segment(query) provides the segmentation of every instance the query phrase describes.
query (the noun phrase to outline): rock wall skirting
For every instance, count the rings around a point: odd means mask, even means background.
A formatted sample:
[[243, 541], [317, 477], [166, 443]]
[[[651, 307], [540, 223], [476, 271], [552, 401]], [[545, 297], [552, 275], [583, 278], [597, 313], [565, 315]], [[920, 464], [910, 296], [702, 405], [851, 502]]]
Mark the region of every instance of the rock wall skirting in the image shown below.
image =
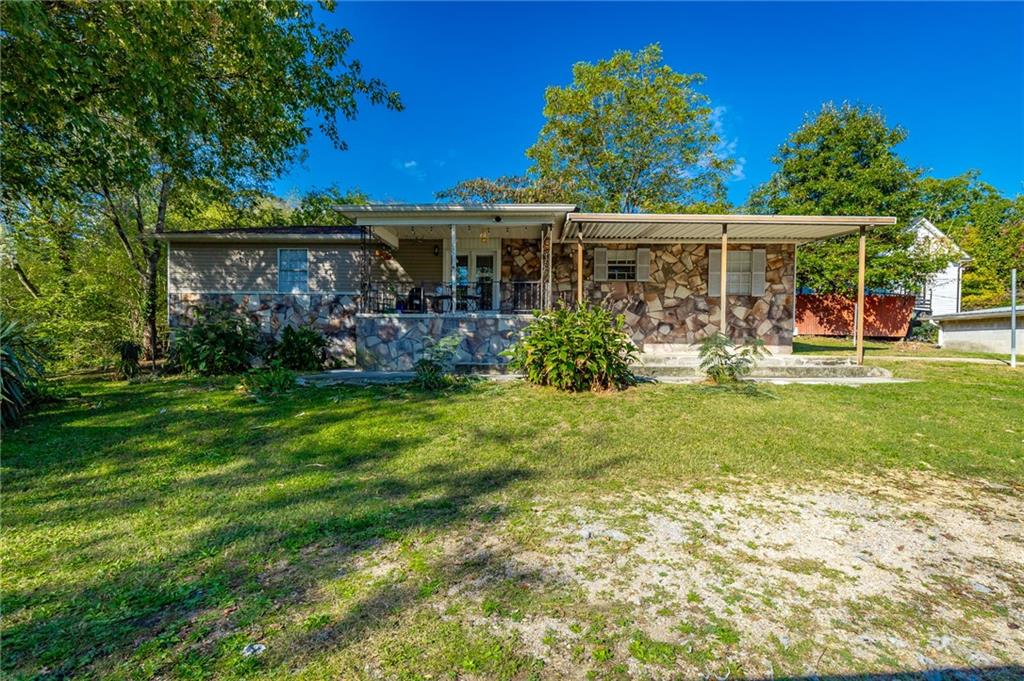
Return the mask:
[[410, 370], [423, 355], [424, 350], [434, 341], [452, 334], [458, 334], [462, 339], [455, 358], [457, 364], [501, 367], [508, 360], [499, 354], [517, 340], [531, 319], [532, 315], [517, 315], [471, 314], [455, 316], [442, 316], [426, 314], [360, 314], [355, 317], [358, 366], [370, 370]]
[[168, 318], [172, 339], [175, 330], [191, 326], [204, 309], [223, 309], [231, 313], [244, 315], [254, 322], [265, 337], [278, 339], [286, 326], [309, 326], [323, 333], [328, 342], [327, 353], [336, 366], [353, 366], [356, 358], [356, 331], [355, 316], [358, 305], [358, 296], [343, 293], [325, 294], [280, 294], [272, 293], [250, 294], [188, 293], [170, 293], [168, 297]]

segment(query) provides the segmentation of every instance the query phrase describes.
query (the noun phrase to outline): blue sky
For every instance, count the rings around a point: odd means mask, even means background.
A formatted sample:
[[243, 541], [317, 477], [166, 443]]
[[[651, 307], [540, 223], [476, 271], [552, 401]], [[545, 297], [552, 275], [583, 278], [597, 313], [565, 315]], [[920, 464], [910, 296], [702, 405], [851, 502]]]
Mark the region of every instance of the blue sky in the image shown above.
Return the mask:
[[361, 188], [375, 200], [433, 201], [435, 192], [469, 177], [522, 173], [529, 166], [523, 152], [533, 143], [542, 124], [544, 87], [570, 83], [572, 63], [604, 59], [617, 49], [636, 50], [652, 42], [661, 43], [666, 63], [680, 72], [701, 72], [708, 78], [703, 89], [719, 112], [723, 133], [741, 171], [729, 186], [731, 200], [738, 204], [773, 171], [770, 158], [784, 138], [825, 101], [853, 101], [881, 108], [890, 123], [905, 126], [911, 136], [898, 150], [911, 164], [943, 178], [975, 168], [985, 180], [1009, 195], [1024, 192], [1024, 4], [984, 3], [819, 4], [729, 3], [564, 3], [340, 3], [333, 15], [322, 15], [329, 24], [348, 27], [356, 38], [351, 54], [362, 62], [366, 74], [382, 78], [402, 95], [406, 108], [401, 114], [363, 105], [358, 120], [341, 126], [350, 149], [337, 151], [318, 131], [310, 141], [307, 160], [276, 182], [273, 189], [287, 197], [315, 187]]

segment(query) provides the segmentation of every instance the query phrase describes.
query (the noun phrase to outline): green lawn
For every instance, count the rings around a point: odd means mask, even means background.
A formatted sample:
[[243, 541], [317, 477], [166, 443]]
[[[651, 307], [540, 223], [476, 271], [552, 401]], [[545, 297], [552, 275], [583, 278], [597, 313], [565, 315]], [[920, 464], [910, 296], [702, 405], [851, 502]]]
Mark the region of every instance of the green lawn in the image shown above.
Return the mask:
[[[865, 344], [865, 356], [948, 357], [982, 358], [1008, 361], [1008, 356], [992, 353], [951, 350], [937, 347], [931, 344], [909, 341], [893, 341], [878, 339], [866, 339]], [[855, 351], [853, 338], [818, 336], [799, 336], [794, 339], [793, 350], [797, 354], [853, 355]]]
[[[778, 399], [707, 391], [695, 385], [645, 385], [618, 395], [563, 395], [518, 384], [483, 383], [440, 398], [399, 387], [302, 389], [276, 401], [256, 402], [232, 389], [235, 381], [170, 379], [138, 384], [87, 382], [70, 386], [80, 395], [35, 416], [21, 430], [5, 433], [3, 452], [3, 671], [17, 677], [81, 675], [109, 678], [360, 677], [410, 678], [562, 676], [522, 642], [524, 621], [540, 625], [555, 613], [571, 624], [542, 633], [546, 645], [572, 639], [565, 652], [577, 672], [611, 677], [640, 672], [630, 664], [684, 664], [682, 648], [660, 648], [625, 605], [580, 609], [578, 588], [568, 583], [511, 578], [490, 583], [480, 602], [459, 595], [473, 575], [502, 573], [486, 552], [457, 568], [442, 563], [457, 541], [485, 547], [496, 527], [522, 552], [537, 551], [546, 530], [537, 521], [538, 504], [550, 520], [604, 497], [687, 489], [727, 492], [741, 486], [809, 484], [896, 471], [984, 481], [1017, 489], [1024, 478], [1024, 374], [1003, 367], [901, 362], [891, 370], [920, 382], [859, 387], [790, 385], [769, 388]], [[698, 628], [721, 646], [736, 645], [716, 616]], [[772, 664], [795, 669], [822, 655], [786, 650]], [[242, 656], [243, 646], [255, 640], [268, 647], [263, 655]]]

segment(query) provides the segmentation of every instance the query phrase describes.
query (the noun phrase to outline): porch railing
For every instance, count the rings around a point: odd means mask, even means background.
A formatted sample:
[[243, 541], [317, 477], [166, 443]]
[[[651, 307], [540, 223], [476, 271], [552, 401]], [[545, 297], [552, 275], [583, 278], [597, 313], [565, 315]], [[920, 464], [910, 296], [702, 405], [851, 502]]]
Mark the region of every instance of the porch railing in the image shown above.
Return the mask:
[[445, 314], [463, 312], [493, 311], [507, 313], [523, 313], [542, 308], [544, 300], [544, 283], [539, 281], [496, 281], [484, 280], [460, 282], [453, 287], [450, 282], [425, 281], [415, 282], [374, 283], [369, 286], [363, 306], [364, 311], [375, 313], [430, 313]]

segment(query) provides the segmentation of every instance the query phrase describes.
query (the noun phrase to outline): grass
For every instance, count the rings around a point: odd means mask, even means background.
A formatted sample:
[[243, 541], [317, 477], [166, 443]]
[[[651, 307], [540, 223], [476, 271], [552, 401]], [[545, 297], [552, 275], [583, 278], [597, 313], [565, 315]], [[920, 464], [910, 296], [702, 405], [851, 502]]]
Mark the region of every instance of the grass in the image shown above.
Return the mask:
[[[865, 356], [932, 357], [995, 359], [1008, 362], [1008, 356], [1004, 354], [952, 350], [938, 347], [933, 344], [899, 340], [893, 341], [869, 338], [864, 341]], [[852, 356], [855, 352], [854, 342], [852, 338], [817, 336], [797, 336], [793, 343], [793, 352], [797, 354], [811, 354]]]
[[[527, 618], [556, 616], [595, 622], [570, 584], [554, 585], [532, 574], [508, 574], [499, 556], [487, 550], [489, 526], [526, 519], [538, 499], [548, 499], [549, 513], [595, 495], [690, 485], [728, 487], [737, 476], [757, 481], [805, 480], [876, 470], [922, 470], [1018, 485], [1024, 465], [1024, 375], [1002, 367], [901, 362], [892, 371], [921, 382], [860, 387], [792, 385], [772, 388], [780, 400], [701, 391], [693, 386], [646, 385], [617, 395], [565, 395], [517, 384], [480, 384], [440, 398], [399, 387], [298, 389], [286, 397], [257, 402], [232, 389], [237, 381], [169, 379], [137, 384], [84, 382], [71, 386], [79, 395], [36, 415], [19, 431], [5, 433], [3, 467], [3, 673], [15, 677], [76, 675], [109, 678], [279, 678], [440, 677], [525, 678], [561, 675], [517, 642], [516, 628]], [[628, 611], [613, 611], [597, 633], [552, 633], [551, 645], [577, 646], [580, 660], [607, 677], [622, 673], [630, 656], [662, 666], [694, 654], [636, 632]], [[470, 559], [451, 565], [437, 548], [455, 528], [480, 528], [461, 553]], [[718, 646], [736, 643], [735, 631], [725, 625], [706, 632]], [[268, 645], [263, 655], [241, 655], [251, 641]], [[481, 584], [482, 599], [459, 592], [464, 584]]]

